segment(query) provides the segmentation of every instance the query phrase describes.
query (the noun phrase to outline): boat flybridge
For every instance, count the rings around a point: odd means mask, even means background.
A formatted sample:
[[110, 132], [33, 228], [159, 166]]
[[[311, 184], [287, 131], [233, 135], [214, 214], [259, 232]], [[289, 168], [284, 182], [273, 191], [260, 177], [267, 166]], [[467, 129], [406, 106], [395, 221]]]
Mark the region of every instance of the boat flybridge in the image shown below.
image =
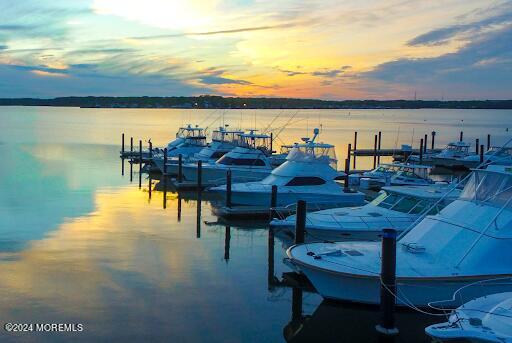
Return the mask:
[[[488, 166], [487, 169], [473, 171], [459, 197], [434, 216], [427, 216], [409, 230], [404, 231], [397, 241], [396, 261], [397, 289], [396, 297], [398, 305], [426, 306], [430, 302], [447, 299], [453, 295], [455, 291], [465, 285], [484, 279], [512, 276], [512, 248], [512, 167], [498, 166]], [[341, 242], [337, 243], [319, 243], [295, 245], [286, 250], [291, 262], [301, 269], [321, 295], [325, 298], [375, 304], [379, 303], [381, 256], [380, 242]], [[475, 287], [473, 297], [477, 297], [492, 293], [503, 292], [503, 287], [490, 285], [484, 288]]]
[[455, 142], [450, 142], [440, 153], [432, 155], [429, 159], [429, 163], [433, 165], [447, 167], [455, 167], [459, 166], [457, 161], [464, 158], [473, 155], [469, 150], [471, 145], [465, 142], [461, 141]]
[[[243, 131], [237, 130], [229, 130], [227, 125], [224, 127], [220, 127], [212, 132], [212, 142], [193, 155], [185, 156], [183, 158], [183, 163], [193, 163], [198, 161], [209, 162], [213, 163], [221, 157], [236, 147], [238, 142], [238, 136], [243, 133]], [[178, 174], [178, 166], [179, 160], [178, 155], [169, 159], [166, 168], [166, 174]]]
[[[343, 236], [354, 235], [361, 237], [370, 237], [375, 238], [381, 233], [382, 229], [391, 227], [401, 232], [411, 225], [421, 216], [427, 213], [431, 215], [436, 214], [460, 195], [460, 190], [452, 184], [444, 183], [437, 183], [427, 186], [393, 186], [383, 187], [378, 197], [364, 206], [329, 209], [307, 213], [306, 220], [306, 229], [319, 237], [339, 238]], [[274, 219], [271, 223], [271, 227], [293, 230], [295, 226], [296, 216], [293, 215], [283, 219]]]
[[410, 185], [423, 186], [430, 185], [434, 183], [430, 178], [431, 166], [403, 163], [392, 163], [390, 164], [381, 164], [373, 170], [359, 174], [353, 174], [349, 176], [350, 182], [352, 184], [360, 185], [363, 188], [369, 188], [387, 186], [397, 186]]
[[[237, 146], [232, 150], [213, 163], [213, 162], [206, 163], [202, 165], [202, 182], [206, 185], [218, 185], [225, 184], [227, 170], [231, 170], [232, 174], [232, 180], [235, 182], [246, 182], [250, 181], [261, 180], [270, 174], [273, 168], [272, 159], [271, 136], [264, 134], [260, 134], [255, 130], [251, 129], [248, 133], [243, 133], [238, 135]], [[185, 163], [182, 168], [184, 178], [188, 181], [197, 182], [197, 163]]]
[[[286, 157], [286, 162], [272, 171], [267, 177], [259, 181], [232, 184], [231, 202], [236, 205], [246, 205], [269, 206], [273, 184], [277, 186], [277, 206], [293, 205], [299, 200], [304, 200], [313, 206], [317, 205], [321, 207], [346, 206], [356, 206], [364, 203], [364, 194], [360, 192], [344, 191], [343, 187], [335, 181], [346, 174], [336, 171], [337, 163], [334, 146], [326, 143], [316, 142], [320, 130], [315, 129], [313, 139], [303, 138], [304, 144], [295, 144]], [[226, 184], [209, 189], [214, 192], [226, 193]]]
[[[464, 301], [462, 305], [453, 310], [448, 317], [448, 322], [431, 325], [424, 330], [431, 337], [441, 341], [456, 340], [465, 340], [473, 342], [494, 342], [499, 343], [508, 342], [512, 342], [512, 279], [507, 278], [505, 279], [493, 279], [480, 282], [474, 284], [457, 291], [453, 298], [447, 301], [448, 304], [457, 303], [460, 301]], [[472, 287], [486, 287], [492, 283], [508, 284], [508, 291], [484, 296], [474, 299], [470, 298], [466, 300], [463, 294], [466, 290]], [[433, 304], [429, 304], [432, 308], [445, 310], [446, 306], [441, 302]]]

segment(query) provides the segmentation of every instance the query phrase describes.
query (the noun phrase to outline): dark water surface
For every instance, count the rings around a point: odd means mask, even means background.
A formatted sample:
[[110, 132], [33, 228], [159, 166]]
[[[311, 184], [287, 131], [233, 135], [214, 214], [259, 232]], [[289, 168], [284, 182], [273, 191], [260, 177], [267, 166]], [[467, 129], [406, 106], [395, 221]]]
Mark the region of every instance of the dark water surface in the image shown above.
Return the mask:
[[[229, 111], [218, 119], [220, 111], [138, 110], [97, 110], [3, 107], [0, 111], [0, 272], [0, 322], [5, 323], [82, 323], [84, 332], [66, 333], [47, 333], [37, 332], [9, 333], [0, 328], [0, 342], [138, 342], [149, 341], [190, 342], [349, 342], [378, 341], [374, 328], [381, 316], [376, 308], [325, 303], [318, 294], [297, 291], [281, 283], [282, 273], [290, 271], [283, 263], [284, 249], [290, 242], [286, 237], [269, 237], [269, 230], [255, 223], [227, 226], [219, 224], [212, 213], [209, 195], [202, 195], [201, 219], [197, 220], [197, 196], [193, 193], [178, 195], [168, 191], [164, 210], [163, 192], [156, 190], [149, 196], [149, 181], [144, 175], [142, 188], [138, 189], [138, 174], [130, 184], [129, 167], [121, 177], [118, 145], [121, 131], [139, 138], [152, 138], [155, 145], [167, 143], [182, 122], [203, 120], [209, 114], [210, 120], [240, 122], [242, 127], [254, 126], [254, 111], [240, 117], [240, 111]], [[414, 126], [417, 138], [437, 126], [440, 142], [457, 139], [461, 117], [465, 118], [465, 134], [472, 139], [491, 132], [496, 142], [506, 140], [509, 135], [504, 128], [511, 123], [511, 111], [457, 111], [445, 116], [436, 111], [382, 111], [312, 111], [299, 122], [294, 122], [281, 138], [288, 144], [321, 122], [324, 128], [323, 140], [339, 145], [351, 142], [354, 128], [363, 132], [361, 142], [370, 142], [376, 130], [383, 130], [385, 146], [395, 144], [398, 125], [410, 138]], [[397, 342], [428, 341], [422, 332], [425, 326], [444, 319], [410, 312], [401, 312], [396, 315], [401, 333]], [[257, 111], [257, 126], [263, 127], [271, 121], [276, 112]], [[290, 116], [287, 112], [280, 121], [283, 126]], [[152, 186], [161, 189], [156, 179]]]

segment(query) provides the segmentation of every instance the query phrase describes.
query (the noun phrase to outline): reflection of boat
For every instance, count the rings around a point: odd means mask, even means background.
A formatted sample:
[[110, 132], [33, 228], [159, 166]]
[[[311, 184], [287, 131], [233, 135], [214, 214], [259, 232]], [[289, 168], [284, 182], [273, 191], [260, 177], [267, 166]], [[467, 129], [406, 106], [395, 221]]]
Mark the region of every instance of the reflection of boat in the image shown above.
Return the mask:
[[[441, 341], [459, 339], [464, 339], [473, 342], [512, 342], [512, 291], [500, 293], [492, 294], [475, 299], [467, 300], [460, 306], [451, 312], [447, 322], [439, 324], [434, 324], [426, 328], [425, 332], [430, 336]], [[512, 279], [498, 279], [496, 280], [489, 280], [467, 287], [486, 287], [488, 283], [495, 282], [506, 282], [509, 286], [509, 291]], [[466, 289], [464, 288], [456, 292], [450, 302], [464, 300], [463, 294]], [[443, 306], [442, 302], [434, 305]]]
[[[200, 160], [207, 163], [213, 163], [237, 146], [238, 139], [238, 135], [244, 132], [237, 130], [228, 130], [220, 126], [220, 128], [212, 132], [212, 142], [193, 155], [185, 156], [183, 162], [186, 163], [195, 163]], [[178, 164], [179, 160], [176, 155], [168, 160], [166, 171], [168, 175], [178, 175]]]
[[458, 141], [449, 143], [441, 152], [430, 157], [430, 162], [432, 165], [448, 167], [460, 167], [459, 160], [463, 159], [468, 156], [473, 155], [469, 152], [470, 144], [466, 143], [462, 141]]
[[[180, 127], [176, 135], [176, 139], [167, 144], [167, 157], [174, 157], [180, 154], [185, 157], [187, 157], [199, 152], [206, 147], [206, 136], [203, 128], [198, 127], [194, 127], [189, 124], [186, 126]], [[163, 160], [164, 162], [163, 150], [159, 149], [155, 149], [153, 153], [152, 163], [161, 171], [163, 171]]]
[[[225, 184], [227, 170], [231, 170], [232, 174], [232, 180], [236, 182], [245, 182], [249, 181], [260, 180], [269, 175], [273, 168], [270, 136], [263, 134], [257, 134], [254, 129], [249, 131], [251, 132], [238, 135], [238, 146], [213, 163], [206, 163], [202, 165], [202, 184], [215, 185]], [[183, 165], [183, 176], [188, 181], [197, 182], [197, 164], [193, 163], [187, 163]]]
[[[427, 211], [431, 214], [435, 214], [460, 195], [460, 191], [450, 184], [433, 184], [428, 186], [396, 186], [384, 187], [379, 196], [370, 203], [360, 207], [330, 209], [308, 213], [306, 219], [306, 230], [315, 234], [330, 234], [335, 235], [350, 233], [350, 234], [369, 233], [374, 237], [384, 228], [392, 227], [399, 231], [404, 230]], [[282, 220], [272, 220], [271, 227], [294, 228], [296, 218], [294, 214]]]
[[[277, 186], [277, 206], [284, 206], [295, 203], [299, 200], [304, 200], [311, 204], [318, 203], [325, 207], [334, 206], [353, 206], [363, 204], [364, 200], [364, 194], [359, 192], [345, 191], [335, 180], [346, 174], [336, 171], [337, 162], [333, 145], [315, 142], [320, 130], [315, 129], [312, 140], [304, 139], [305, 143], [295, 145], [288, 155], [285, 163], [273, 170], [270, 175], [260, 181], [232, 184], [231, 202], [236, 205], [269, 206], [273, 184]], [[226, 194], [226, 185], [210, 188], [210, 191]]]
[[[512, 238], [512, 167], [490, 166], [485, 170], [474, 170], [459, 197], [435, 216], [427, 216], [397, 241], [397, 304], [402, 305], [408, 303], [424, 307], [430, 302], [449, 298], [460, 287], [479, 280], [512, 275], [510, 242]], [[317, 243], [292, 246], [287, 252], [289, 257], [306, 275], [324, 298], [336, 299], [375, 304], [379, 302], [381, 251], [379, 242], [346, 242], [342, 243]], [[504, 291], [498, 286], [490, 286], [485, 288], [475, 288], [473, 297]]]
[[361, 185], [362, 188], [377, 188], [386, 185], [400, 186], [403, 185], [410, 185], [423, 186], [432, 184], [433, 182], [430, 178], [431, 167], [429, 166], [403, 163], [395, 163], [391, 164], [382, 164], [373, 170], [359, 174], [353, 174], [349, 176], [350, 183], [352, 184]]

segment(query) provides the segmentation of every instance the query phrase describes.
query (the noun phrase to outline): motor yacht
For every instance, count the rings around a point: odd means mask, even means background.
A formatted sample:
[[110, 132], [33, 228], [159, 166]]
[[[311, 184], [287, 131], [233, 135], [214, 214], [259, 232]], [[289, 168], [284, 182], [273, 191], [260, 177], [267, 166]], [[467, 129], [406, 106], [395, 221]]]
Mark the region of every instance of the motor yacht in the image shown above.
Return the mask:
[[351, 174], [349, 177], [349, 181], [351, 185], [358, 185], [365, 189], [371, 189], [394, 185], [398, 186], [403, 185], [409, 185], [424, 186], [433, 184], [435, 182], [430, 178], [431, 166], [403, 163], [393, 163], [391, 164], [382, 164], [373, 170], [357, 174]]
[[445, 167], [452, 168], [460, 167], [461, 166], [458, 161], [474, 154], [469, 151], [470, 147], [470, 144], [462, 141], [455, 142], [450, 142], [441, 152], [430, 157], [429, 162], [432, 165]]

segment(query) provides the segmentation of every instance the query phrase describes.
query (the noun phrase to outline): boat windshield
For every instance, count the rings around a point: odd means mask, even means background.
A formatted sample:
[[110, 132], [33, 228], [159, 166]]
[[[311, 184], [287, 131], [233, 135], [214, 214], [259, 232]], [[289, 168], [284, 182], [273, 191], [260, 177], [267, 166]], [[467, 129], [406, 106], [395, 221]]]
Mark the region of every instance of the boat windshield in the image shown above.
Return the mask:
[[467, 153], [469, 148], [469, 147], [467, 144], [460, 142], [456, 143], [452, 143], [448, 144], [445, 148], [446, 151], [450, 151], [463, 152]]
[[312, 163], [330, 164], [335, 170], [336, 168], [337, 161], [336, 159], [335, 150], [333, 146], [328, 144], [309, 144], [296, 144], [292, 150], [289, 153], [286, 158], [289, 161]]
[[237, 143], [238, 139], [238, 135], [242, 133], [241, 131], [227, 131], [223, 129], [219, 129], [221, 130], [214, 130], [212, 133], [212, 141], [222, 142], [231, 143]]
[[179, 129], [176, 135], [177, 138], [186, 138], [184, 139], [192, 138], [196, 138], [200, 139], [205, 137], [204, 129], [197, 127], [192, 127], [191, 125], [187, 125], [189, 126], [179, 128]]
[[[376, 198], [370, 203], [375, 206], [403, 213], [418, 215], [421, 214], [430, 209], [433, 204], [434, 203], [426, 199], [418, 198], [412, 196], [408, 196], [395, 193], [383, 193]], [[444, 207], [443, 204], [439, 204], [433, 208], [429, 212], [429, 214], [436, 214]]]
[[507, 172], [503, 173], [484, 170], [475, 170], [466, 184], [460, 196], [460, 199], [477, 202], [483, 204], [501, 207], [505, 206], [508, 209], [512, 209], [512, 168], [507, 168]]
[[267, 135], [254, 133], [254, 130], [251, 130], [251, 132], [246, 134], [238, 134], [238, 146], [243, 147], [261, 150], [262, 152], [266, 153], [270, 153], [271, 138]]
[[508, 147], [492, 147], [484, 154], [488, 155], [492, 155], [498, 157], [511, 157], [512, 155], [512, 148]]

